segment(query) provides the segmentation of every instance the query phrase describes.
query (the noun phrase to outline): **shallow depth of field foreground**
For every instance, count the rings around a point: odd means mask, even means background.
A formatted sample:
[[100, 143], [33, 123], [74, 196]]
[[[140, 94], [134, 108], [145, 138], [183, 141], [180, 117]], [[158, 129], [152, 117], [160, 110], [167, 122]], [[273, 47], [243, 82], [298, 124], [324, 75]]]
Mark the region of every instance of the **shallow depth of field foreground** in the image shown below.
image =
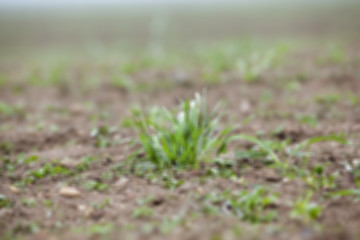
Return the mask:
[[53, 239], [200, 239], [221, 240], [244, 239], [327, 239], [360, 239], [360, 7], [356, 3], [338, 4], [334, 2], [315, 5], [284, 6], [240, 5], [180, 5], [115, 8], [63, 9], [0, 9], [0, 239]]

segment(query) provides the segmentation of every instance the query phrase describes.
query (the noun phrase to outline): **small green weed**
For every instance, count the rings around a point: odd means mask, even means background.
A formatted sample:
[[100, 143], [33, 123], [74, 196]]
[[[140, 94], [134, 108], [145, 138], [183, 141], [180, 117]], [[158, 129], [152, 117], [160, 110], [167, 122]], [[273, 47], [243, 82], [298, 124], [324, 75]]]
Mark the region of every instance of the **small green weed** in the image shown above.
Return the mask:
[[164, 187], [173, 190], [171, 189], [175, 189], [181, 186], [182, 184], [183, 186], [184, 180], [180, 179], [176, 179], [176, 178], [170, 175], [170, 176], [163, 177], [162, 179], [164, 183]]
[[6, 76], [1, 74], [0, 77], [0, 87], [5, 86], [8, 82], [8, 80]]
[[121, 89], [126, 91], [130, 91], [135, 90], [136, 87], [129, 77], [123, 76], [117, 76], [113, 78], [111, 82], [113, 86], [114, 86]]
[[1, 158], [0, 156], [0, 164], [1, 162], [0, 169], [0, 173], [5, 173], [10, 174], [8, 173], [13, 173], [15, 169], [15, 165], [11, 162], [10, 158], [6, 156], [2, 156]]
[[100, 181], [93, 180], [89, 180], [84, 183], [84, 188], [88, 190], [105, 191], [107, 191], [109, 189], [109, 185], [105, 183], [100, 182]]
[[328, 93], [326, 94], [320, 95], [315, 98], [315, 101], [320, 104], [325, 104], [323, 105], [329, 106], [337, 103], [341, 100], [341, 96], [339, 94], [335, 93]]
[[346, 55], [345, 49], [341, 46], [339, 44], [333, 43], [329, 43], [326, 47], [326, 52], [324, 56], [322, 57], [321, 62], [322, 63], [330, 63], [343, 64], [347, 60]]
[[260, 79], [261, 75], [267, 70], [273, 67], [280, 65], [283, 61], [288, 50], [285, 45], [279, 45], [274, 48], [260, 53], [254, 52], [247, 58], [242, 58], [237, 60], [237, 68], [243, 79], [247, 82], [254, 82]]
[[44, 200], [43, 200], [42, 204], [46, 207], [50, 208], [51, 207], [54, 205], [52, 201], [50, 199], [46, 199]]
[[356, 202], [360, 202], [360, 185], [359, 188], [351, 189], [344, 189], [335, 191], [329, 194], [333, 197], [340, 197], [349, 196], [353, 198]]
[[[89, 169], [90, 165], [98, 159], [91, 156], [85, 157], [72, 169], [62, 166], [58, 160], [54, 160], [34, 170], [30, 170], [26, 172], [24, 177], [17, 184], [22, 186], [32, 184], [41, 179], [48, 177], [57, 177], [75, 175], [78, 173], [83, 172]], [[24, 161], [29, 160], [29, 163], [36, 161], [38, 161], [37, 157], [32, 156], [25, 158], [25, 160], [21, 159], [19, 165]]]
[[2, 116], [6, 117], [21, 116], [25, 115], [24, 106], [23, 104], [11, 105], [0, 101], [0, 120]]
[[214, 165], [213, 167], [210, 167], [206, 169], [206, 176], [213, 177], [221, 177], [231, 179], [235, 179], [237, 176], [234, 170], [234, 162], [230, 160], [226, 160], [221, 158], [215, 160]]
[[138, 207], [135, 208], [132, 213], [132, 217], [135, 218], [148, 218], [152, 216], [153, 214], [153, 209], [147, 206], [146, 205], [150, 203], [154, 198], [152, 195], [148, 195], [148, 196], [142, 199], [138, 199], [137, 201]]
[[295, 118], [302, 124], [305, 124], [310, 126], [315, 127], [318, 125], [318, 119], [317, 115], [305, 115], [299, 114], [298, 116], [297, 114]]
[[12, 206], [12, 202], [4, 195], [1, 195], [0, 193], [0, 209], [3, 208], [10, 207]]
[[114, 143], [110, 139], [112, 133], [116, 132], [116, 128], [107, 126], [104, 125], [93, 129], [92, 130], [90, 134], [95, 140], [95, 146], [100, 148], [104, 148], [109, 146]]
[[273, 210], [269, 210], [269, 207], [274, 205], [277, 201], [277, 197], [273, 194], [269, 194], [265, 188], [259, 186], [250, 191], [244, 190], [238, 192], [234, 192], [226, 191], [220, 194], [216, 194], [212, 193], [205, 196], [206, 211], [216, 213], [220, 211], [215, 206], [221, 205], [223, 211], [228, 211], [235, 215], [241, 220], [247, 221], [252, 223], [261, 222], [267, 222], [273, 220], [276, 216], [276, 212]]
[[321, 214], [323, 209], [322, 207], [315, 203], [310, 201], [312, 194], [311, 192], [308, 192], [305, 197], [301, 197], [296, 201], [290, 214], [291, 218], [299, 219], [303, 220], [307, 222], [317, 220]]
[[136, 208], [135, 208], [132, 213], [132, 217], [135, 218], [147, 218], [152, 216], [153, 215], [153, 211], [150, 207], [144, 206], [140, 206]]
[[165, 218], [159, 225], [160, 232], [164, 234], [168, 234], [172, 232], [177, 226], [181, 225], [184, 221], [183, 217], [181, 216], [176, 216], [169, 218]]
[[219, 125], [218, 127], [219, 118], [216, 114], [216, 109], [209, 113], [207, 108], [206, 99], [197, 93], [193, 101], [187, 101], [183, 102], [179, 113], [173, 113], [166, 109], [162, 108], [154, 108], [147, 114], [142, 113], [139, 109], [133, 109], [133, 122], [132, 126], [136, 131], [142, 146], [138, 152], [144, 155], [141, 161], [149, 162], [156, 166], [160, 171], [171, 167], [186, 168], [195, 168], [199, 167], [201, 163], [212, 159], [225, 151], [227, 136], [230, 132], [232, 128], [227, 128], [219, 132]]
[[85, 233], [83, 232], [95, 235], [106, 235], [110, 233], [114, 230], [114, 225], [109, 223], [103, 223], [101, 224], [93, 224], [87, 227], [77, 227], [72, 229], [74, 232]]
[[264, 141], [252, 136], [251, 136], [243, 134], [241, 135], [230, 136], [229, 141], [239, 140], [242, 141], [246, 141], [256, 144], [255, 149], [251, 149], [250, 151], [239, 151], [236, 153], [237, 157], [242, 158], [246, 158], [246, 157], [258, 159], [260, 158], [264, 160], [269, 163], [273, 163], [280, 164], [281, 162], [280, 157], [279, 159], [278, 155], [274, 152], [278, 150], [283, 150], [285, 147], [286, 142]]
[[113, 232], [114, 226], [112, 224], [108, 223], [106, 224], [94, 224], [89, 228], [89, 232], [92, 234], [97, 234], [104, 235], [109, 234], [112, 230]]
[[31, 208], [35, 206], [36, 206], [36, 200], [33, 198], [25, 198], [25, 197], [21, 199], [22, 204], [27, 207]]
[[92, 204], [93, 208], [96, 209], [103, 209], [111, 205], [111, 200], [109, 198], [105, 198], [101, 203], [96, 203]]
[[360, 179], [360, 160], [358, 159], [354, 159], [350, 164], [346, 163], [345, 166], [346, 171], [348, 171], [351, 175], [351, 176], [355, 182], [356, 181], [359, 179]]
[[0, 152], [2, 152], [6, 154], [9, 154], [13, 149], [13, 143], [8, 141], [3, 141], [1, 142], [0, 143]]
[[321, 165], [317, 165], [309, 172], [307, 172], [307, 176], [304, 179], [307, 184], [312, 188], [316, 190], [323, 189], [333, 189], [337, 186], [335, 181], [338, 177], [339, 176], [338, 172], [335, 172], [331, 174], [326, 174], [324, 171], [324, 167]]

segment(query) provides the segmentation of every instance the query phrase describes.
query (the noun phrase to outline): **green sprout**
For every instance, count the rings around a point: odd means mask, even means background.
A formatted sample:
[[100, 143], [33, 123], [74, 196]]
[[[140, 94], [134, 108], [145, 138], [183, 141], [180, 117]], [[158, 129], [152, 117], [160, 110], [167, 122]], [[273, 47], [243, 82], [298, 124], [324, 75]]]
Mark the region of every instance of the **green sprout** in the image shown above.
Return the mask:
[[308, 192], [305, 197], [301, 197], [296, 201], [290, 214], [291, 217], [297, 219], [301, 219], [305, 221], [313, 221], [317, 219], [318, 219], [322, 212], [322, 207], [315, 203], [310, 201], [312, 194], [311, 192]]
[[84, 188], [86, 188], [88, 190], [105, 191], [107, 191], [109, 189], [109, 185], [96, 180], [89, 180], [84, 183]]
[[273, 194], [268, 193], [268, 191], [263, 186], [257, 186], [252, 191], [244, 190], [237, 192], [226, 191], [220, 194], [211, 193], [205, 196], [205, 205], [204, 211], [207, 213], [218, 213], [219, 211], [216, 206], [221, 205], [222, 212], [228, 212], [236, 216], [241, 220], [247, 221], [252, 223], [263, 222], [267, 222], [273, 220], [276, 216], [276, 211], [269, 209], [270, 207], [275, 205], [277, 201], [277, 197]]
[[3, 208], [7, 207], [11, 207], [12, 206], [12, 202], [5, 196], [0, 194], [0, 209]]
[[152, 216], [153, 214], [153, 210], [150, 208], [146, 206], [140, 206], [136, 208], [135, 208], [132, 213], [132, 217], [135, 218], [147, 218]]
[[154, 108], [147, 114], [142, 113], [139, 109], [132, 110], [133, 118], [132, 127], [134, 128], [138, 136], [142, 146], [138, 152], [145, 156], [140, 160], [151, 163], [158, 169], [162, 170], [174, 167], [183, 168], [195, 168], [199, 167], [201, 163], [212, 159], [225, 151], [227, 136], [233, 128], [227, 128], [220, 131], [219, 126], [219, 117], [215, 111], [217, 107], [211, 112], [208, 111], [206, 99], [199, 94], [196, 94], [195, 99], [191, 101], [184, 101], [179, 112], [174, 113], [164, 108]]
[[138, 206], [137, 207], [133, 209], [132, 216], [134, 218], [147, 218], [151, 217], [154, 213], [152, 208], [148, 207], [147, 204], [149, 204], [154, 199], [152, 195], [148, 195], [148, 196], [142, 199], [138, 199], [137, 202]]

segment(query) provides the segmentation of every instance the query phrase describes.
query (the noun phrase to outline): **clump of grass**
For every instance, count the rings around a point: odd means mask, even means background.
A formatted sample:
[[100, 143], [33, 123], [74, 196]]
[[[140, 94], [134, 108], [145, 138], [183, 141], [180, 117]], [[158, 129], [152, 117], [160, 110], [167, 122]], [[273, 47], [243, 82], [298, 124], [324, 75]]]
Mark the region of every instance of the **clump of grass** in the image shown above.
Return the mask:
[[210, 112], [207, 106], [206, 98], [197, 93], [192, 101], [187, 100], [182, 103], [179, 112], [172, 112], [164, 108], [152, 108], [149, 113], [144, 113], [139, 109], [132, 109], [133, 118], [131, 124], [140, 139], [141, 147], [138, 152], [142, 157], [140, 160], [151, 164], [159, 170], [169, 169], [173, 167], [182, 168], [195, 168], [199, 167], [201, 163], [214, 159], [218, 155], [224, 152], [226, 148], [227, 138], [232, 128], [227, 128], [221, 131], [219, 127], [219, 121], [220, 115], [216, 114], [217, 106]]

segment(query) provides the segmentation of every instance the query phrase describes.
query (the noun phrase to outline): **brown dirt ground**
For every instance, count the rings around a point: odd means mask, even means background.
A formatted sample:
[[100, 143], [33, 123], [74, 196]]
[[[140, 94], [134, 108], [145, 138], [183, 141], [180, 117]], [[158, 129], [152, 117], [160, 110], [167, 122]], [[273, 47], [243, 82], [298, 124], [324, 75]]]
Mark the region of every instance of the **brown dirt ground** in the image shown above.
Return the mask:
[[[192, 97], [195, 92], [207, 88], [210, 105], [220, 100], [225, 101], [223, 125], [237, 124], [249, 116], [255, 116], [253, 120], [238, 127], [236, 132], [254, 135], [262, 131], [267, 139], [288, 139], [294, 144], [314, 136], [343, 133], [355, 144], [348, 146], [331, 143], [321, 143], [312, 149], [317, 153], [310, 159], [310, 165], [327, 164], [326, 171], [330, 173], [338, 171], [340, 175], [336, 181], [341, 188], [354, 188], [355, 184], [349, 173], [345, 171], [343, 163], [360, 158], [359, 138], [360, 134], [360, 106], [347, 101], [346, 94], [351, 93], [358, 97], [360, 92], [359, 60], [354, 58], [345, 64], [332, 64], [318, 65], [314, 64], [315, 55], [306, 51], [291, 54], [291, 61], [279, 71], [270, 71], [262, 76], [262, 81], [249, 84], [228, 73], [226, 82], [219, 84], [206, 84], [201, 81], [199, 70], [189, 72], [190, 86], [173, 85], [165, 89], [155, 89], [141, 92], [125, 91], [115, 87], [105, 80], [97, 88], [81, 91], [81, 84], [74, 81], [69, 84], [40, 87], [32, 86], [26, 83], [9, 83], [0, 88], [0, 100], [9, 104], [23, 103], [21, 114], [0, 117], [0, 143], [10, 142], [11, 148], [1, 147], [0, 156], [8, 156], [13, 163], [21, 152], [27, 156], [36, 155], [42, 160], [26, 166], [18, 166], [11, 176], [2, 170], [0, 176], [0, 193], [11, 199], [12, 207], [0, 209], [0, 238], [4, 239], [11, 232], [21, 239], [310, 239], [360, 239], [360, 205], [348, 196], [336, 199], [323, 197], [324, 189], [318, 191], [312, 199], [325, 208], [316, 224], [299, 221], [289, 217], [290, 207], [288, 203], [295, 200], [309, 188], [306, 183], [297, 178], [289, 181], [263, 164], [249, 160], [246, 168], [240, 168], [238, 177], [246, 181], [238, 182], [223, 178], [203, 178], [204, 171], [186, 172], [181, 177], [186, 183], [175, 190], [166, 189], [161, 185], [131, 174], [124, 176], [118, 173], [106, 178], [102, 175], [117, 164], [123, 162], [133, 149], [126, 143], [102, 148], [96, 147], [94, 138], [90, 136], [91, 129], [98, 126], [116, 126], [117, 130], [109, 136], [110, 140], [125, 139], [135, 136], [132, 131], [121, 126], [121, 120], [129, 114], [130, 106], [135, 102], [148, 106], [158, 105], [174, 108], [181, 99]], [[201, 213], [201, 197], [213, 191], [251, 189], [256, 185], [264, 185], [272, 192], [279, 194], [279, 201], [274, 207], [278, 213], [276, 219], [269, 223], [251, 224], [225, 214], [210, 216]], [[57, 177], [47, 177], [21, 189], [17, 194], [9, 188], [24, 176], [25, 172], [51, 160], [68, 158], [78, 161], [85, 156], [95, 156], [99, 159], [86, 171], [75, 176]], [[138, 219], [132, 217], [132, 212], [137, 206], [137, 201], [151, 195], [155, 197], [149, 204], [155, 213], [150, 217]], [[181, 214], [185, 220], [170, 233], [163, 233], [158, 225], [165, 219]], [[143, 70], [135, 74], [137, 81], [145, 81], [143, 76], [152, 75], [152, 80], [156, 86], [156, 76], [172, 77], [172, 71]], [[82, 182], [92, 179], [99, 179], [109, 185], [109, 190], [102, 192], [84, 189]], [[59, 190], [64, 183], [76, 187], [82, 192], [79, 198], [64, 198], [59, 195]], [[314, 101], [317, 96], [333, 92], [340, 94], [341, 99], [335, 103], [325, 104]], [[307, 76], [298, 90], [292, 91], [286, 87], [289, 80], [301, 72]], [[318, 126], [303, 124], [296, 119], [300, 116], [317, 116]], [[102, 235], [87, 229], [95, 224], [102, 226], [112, 225], [112, 229]], [[10, 66], [2, 63], [3, 72], [16, 75]], [[247, 143], [231, 146], [232, 151], [247, 148]], [[35, 205], [30, 207], [21, 201], [25, 199], [35, 199]], [[129, 180], [125, 186], [118, 187], [118, 180], [125, 177]], [[94, 204], [105, 203], [106, 207], [93, 209]], [[44, 206], [44, 200], [50, 200], [53, 206]], [[282, 130], [276, 134], [271, 134], [281, 125]], [[261, 100], [264, 94], [270, 96], [268, 100]], [[57, 126], [57, 130], [52, 130], [51, 126]]]

